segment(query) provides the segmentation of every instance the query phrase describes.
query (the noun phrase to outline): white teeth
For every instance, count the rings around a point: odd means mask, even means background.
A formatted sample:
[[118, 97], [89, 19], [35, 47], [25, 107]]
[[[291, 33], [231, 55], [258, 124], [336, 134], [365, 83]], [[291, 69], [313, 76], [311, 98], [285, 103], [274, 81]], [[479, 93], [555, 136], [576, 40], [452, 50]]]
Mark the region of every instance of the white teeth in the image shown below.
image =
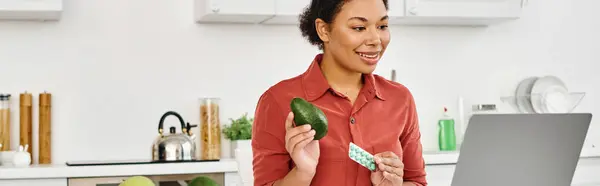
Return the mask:
[[375, 58], [379, 55], [377, 54], [369, 55], [362, 53], [358, 53], [360, 56], [368, 58]]

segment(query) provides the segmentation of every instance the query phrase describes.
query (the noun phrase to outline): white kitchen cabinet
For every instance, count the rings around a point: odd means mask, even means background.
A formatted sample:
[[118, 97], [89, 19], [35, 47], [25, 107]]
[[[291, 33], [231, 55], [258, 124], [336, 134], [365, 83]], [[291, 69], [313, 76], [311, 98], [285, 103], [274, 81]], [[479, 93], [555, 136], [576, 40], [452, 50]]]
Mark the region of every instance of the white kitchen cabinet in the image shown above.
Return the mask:
[[[583, 158], [579, 160], [578, 165], [574, 173], [572, 182], [571, 186], [600, 186], [600, 177], [597, 176], [600, 169], [600, 157], [596, 158]], [[452, 182], [455, 166], [454, 164], [450, 165], [426, 165], [427, 179], [429, 185], [436, 186], [450, 186]]]
[[61, 14], [63, 10], [63, 0], [0, 0], [0, 20], [32, 21], [56, 21], [60, 20]]
[[[303, 11], [306, 7], [310, 6], [311, 0], [296, 0], [292, 1], [288, 0], [275, 0], [275, 15], [271, 18], [263, 22], [263, 24], [295, 24], [293, 25], [299, 24], [299, 16]], [[388, 15], [391, 19], [395, 19], [400, 17], [404, 15], [404, 0], [389, 0], [388, 3], [389, 11]]]
[[[483, 26], [505, 21], [513, 20], [519, 18], [526, 0], [389, 0], [389, 7], [390, 25], [436, 25], [459, 26]], [[299, 16], [306, 7], [310, 5], [311, 0], [255, 0], [251, 1], [243, 0], [195, 0], [196, 21], [201, 22], [242, 23], [278, 24], [297, 25]]]
[[312, 0], [275, 0], [275, 11], [274, 16], [267, 20], [262, 23], [265, 24], [299, 24], [299, 16], [307, 6], [309, 6]]
[[404, 0], [405, 4], [405, 16], [400, 19], [396, 19], [394, 24], [423, 25], [472, 25], [477, 26], [488, 25], [500, 22], [517, 19], [519, 18], [523, 7], [527, 0], [454, 0], [450, 1], [446, 0]]
[[195, 21], [199, 23], [259, 23], [272, 17], [275, 13], [275, 0], [194, 0], [194, 11]]
[[388, 14], [389, 18], [388, 19], [389, 24], [396, 24], [395, 20], [402, 19], [405, 15], [405, 0], [388, 0]]
[[65, 178], [54, 178], [52, 179], [16, 179], [4, 180], [0, 179], [0, 186], [29, 186], [33, 185], [54, 186], [68, 186], [68, 180]]
[[[203, 174], [191, 174], [169, 175], [142, 175], [148, 178], [155, 182], [155, 185], [181, 185], [181, 183], [188, 183], [195, 178], [199, 176], [205, 176], [210, 178], [214, 180], [217, 184], [221, 185], [225, 185], [224, 177], [223, 173], [207, 173]], [[100, 177], [78, 178], [72, 178], [68, 180], [68, 185], [71, 186], [118, 186], [122, 182], [131, 177], [132, 176], [122, 176], [120, 177]]]

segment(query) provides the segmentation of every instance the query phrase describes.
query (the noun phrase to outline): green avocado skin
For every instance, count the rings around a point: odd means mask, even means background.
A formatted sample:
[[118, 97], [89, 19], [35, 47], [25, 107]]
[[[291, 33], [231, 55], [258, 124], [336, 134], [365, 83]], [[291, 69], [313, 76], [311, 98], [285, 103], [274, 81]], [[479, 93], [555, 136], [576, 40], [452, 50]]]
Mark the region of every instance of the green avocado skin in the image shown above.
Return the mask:
[[292, 111], [294, 115], [294, 121], [297, 127], [306, 124], [310, 124], [312, 128], [316, 133], [314, 139], [319, 140], [326, 136], [328, 129], [328, 122], [326, 117], [322, 110], [312, 104], [301, 98], [296, 97], [292, 99], [290, 105]]
[[200, 176], [193, 179], [188, 186], [220, 186], [215, 181], [208, 177], [204, 176]]

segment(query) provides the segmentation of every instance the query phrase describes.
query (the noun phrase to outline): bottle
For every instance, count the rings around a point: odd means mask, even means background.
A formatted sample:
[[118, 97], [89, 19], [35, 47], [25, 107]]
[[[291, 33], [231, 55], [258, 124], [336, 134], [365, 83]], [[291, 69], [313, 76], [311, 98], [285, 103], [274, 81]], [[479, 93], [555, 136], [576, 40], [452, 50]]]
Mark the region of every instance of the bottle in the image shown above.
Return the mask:
[[447, 114], [448, 109], [445, 106], [443, 116], [438, 122], [439, 134], [439, 150], [442, 151], [452, 151], [456, 150], [456, 145], [455, 124], [455, 120]]

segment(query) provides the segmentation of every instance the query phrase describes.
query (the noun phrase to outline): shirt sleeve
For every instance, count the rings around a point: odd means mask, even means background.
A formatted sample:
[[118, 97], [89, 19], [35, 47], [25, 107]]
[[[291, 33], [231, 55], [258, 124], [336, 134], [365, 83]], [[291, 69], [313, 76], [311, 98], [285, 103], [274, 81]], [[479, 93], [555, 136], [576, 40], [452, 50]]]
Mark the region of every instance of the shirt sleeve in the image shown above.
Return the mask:
[[253, 167], [254, 183], [255, 186], [271, 186], [277, 180], [285, 177], [290, 170], [291, 158], [285, 148], [285, 120], [287, 115], [284, 110], [282, 110], [270, 92], [266, 91], [260, 98], [256, 107], [252, 132]]
[[420, 141], [421, 136], [419, 128], [418, 116], [416, 110], [414, 99], [410, 93], [409, 96], [408, 102], [406, 110], [407, 115], [405, 125], [405, 131], [401, 134], [400, 139], [403, 149], [404, 177], [404, 181], [410, 181], [422, 186], [427, 186], [425, 167], [425, 163], [422, 154], [422, 145]]

